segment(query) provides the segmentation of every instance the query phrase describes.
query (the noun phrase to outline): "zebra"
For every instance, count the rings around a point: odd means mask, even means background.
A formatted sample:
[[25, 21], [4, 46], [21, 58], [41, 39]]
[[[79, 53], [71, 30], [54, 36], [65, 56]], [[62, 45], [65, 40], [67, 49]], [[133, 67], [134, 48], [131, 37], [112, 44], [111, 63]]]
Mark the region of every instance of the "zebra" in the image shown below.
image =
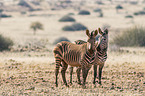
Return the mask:
[[[100, 28], [98, 29], [101, 36], [100, 39], [100, 43], [99, 44], [96, 48], [97, 52], [96, 57], [96, 59], [94, 63], [96, 63], [92, 65], [94, 65], [93, 70], [94, 68], [94, 75], [93, 84], [97, 83], [96, 82], [95, 79], [96, 81], [97, 73], [97, 68], [99, 65], [99, 75], [98, 73], [99, 77], [99, 82], [98, 82], [101, 86], [101, 80], [102, 70], [104, 66], [106, 59], [107, 61], [107, 56], [108, 42], [108, 29], [106, 29], [105, 28], [104, 33]], [[79, 68], [77, 68], [77, 74], [78, 84], [82, 84], [79, 82], [81, 82], [80, 79], [80, 73], [81, 69]], [[70, 67], [70, 82], [72, 85], [72, 79], [73, 67]], [[78, 40], [74, 42], [79, 45], [86, 43], [86, 42], [82, 40]]]
[[55, 59], [56, 66], [55, 73], [56, 78], [55, 79], [55, 84], [57, 88], [58, 86], [58, 80], [57, 82], [58, 77], [57, 77], [58, 75], [60, 66], [62, 66], [61, 72], [63, 81], [66, 86], [69, 87], [66, 81], [65, 74], [66, 70], [69, 64], [71, 66], [79, 67], [81, 68], [83, 73], [82, 72], [83, 76], [83, 83], [82, 87], [85, 88], [85, 84], [88, 72], [88, 71], [91, 67], [91, 66], [95, 60], [96, 54], [95, 48], [98, 44], [94, 43], [96, 42], [95, 37], [97, 36], [98, 32], [97, 30], [91, 32], [91, 33], [90, 35], [89, 30], [86, 30], [86, 34], [88, 37], [87, 43], [86, 43], [79, 45], [75, 44], [65, 41], [63, 41], [57, 44], [53, 51]]

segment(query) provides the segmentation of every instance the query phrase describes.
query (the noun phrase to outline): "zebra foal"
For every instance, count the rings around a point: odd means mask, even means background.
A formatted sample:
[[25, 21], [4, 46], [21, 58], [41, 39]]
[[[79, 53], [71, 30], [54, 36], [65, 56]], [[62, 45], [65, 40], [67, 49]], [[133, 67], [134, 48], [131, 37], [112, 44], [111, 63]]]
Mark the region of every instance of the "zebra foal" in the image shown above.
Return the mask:
[[[106, 30], [108, 29], [104, 30], [104, 33], [100, 28], [98, 29], [100, 34], [101, 35], [99, 44], [96, 48], [97, 51], [96, 55], [96, 59], [93, 65], [94, 65], [93, 70], [94, 68], [94, 77], [93, 84], [97, 83], [96, 82], [95, 80], [96, 80], [98, 70], [97, 72], [97, 69], [98, 65], [99, 67], [99, 71], [98, 75], [99, 79], [98, 83], [101, 84], [101, 80], [102, 70], [104, 66], [106, 59], [107, 61], [107, 56], [108, 42], [108, 30]], [[80, 82], [80, 73], [81, 69], [79, 68], [77, 68], [77, 74], [78, 82], [80, 85], [81, 80]], [[72, 79], [73, 67], [70, 67], [70, 83], [72, 83]], [[86, 42], [82, 40], [78, 40], [74, 42], [79, 45], [86, 43]]]
[[58, 80], [57, 82], [59, 70], [60, 66], [62, 66], [61, 72], [63, 81], [66, 86], [68, 86], [66, 81], [65, 74], [66, 70], [68, 66], [68, 65], [77, 67], [81, 67], [82, 71], [83, 79], [83, 83], [82, 87], [85, 88], [85, 84], [88, 72], [91, 67], [91, 65], [94, 61], [96, 56], [95, 51], [96, 53], [95, 48], [96, 45], [97, 47], [97, 44], [95, 44], [95, 37], [97, 36], [98, 32], [97, 30], [91, 32], [91, 33], [90, 35], [89, 30], [86, 30], [86, 34], [88, 37], [87, 43], [79, 45], [64, 41], [61, 42], [57, 44], [53, 51], [54, 52], [55, 62], [56, 63], [55, 76], [56, 76], [55, 80], [56, 88], [58, 85]]

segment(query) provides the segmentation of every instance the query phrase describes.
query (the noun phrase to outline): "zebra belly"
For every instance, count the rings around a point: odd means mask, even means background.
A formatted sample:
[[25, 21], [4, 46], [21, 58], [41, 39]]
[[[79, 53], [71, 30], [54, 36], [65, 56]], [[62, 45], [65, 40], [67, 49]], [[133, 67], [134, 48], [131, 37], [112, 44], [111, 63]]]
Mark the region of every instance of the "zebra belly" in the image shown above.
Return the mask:
[[77, 66], [75, 67], [81, 66], [80, 61], [80, 53], [73, 50], [70, 51], [63, 54], [63, 59], [68, 65], [73, 66]]
[[64, 60], [67, 64], [73, 67], [80, 67], [81, 65], [79, 62], [73, 61], [70, 62], [66, 60]]

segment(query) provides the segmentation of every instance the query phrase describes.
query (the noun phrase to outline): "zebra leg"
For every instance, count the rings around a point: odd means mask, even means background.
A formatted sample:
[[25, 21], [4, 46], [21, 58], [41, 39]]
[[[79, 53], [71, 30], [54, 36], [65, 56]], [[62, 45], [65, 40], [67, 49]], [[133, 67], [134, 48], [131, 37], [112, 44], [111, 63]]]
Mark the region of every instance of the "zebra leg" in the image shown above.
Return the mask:
[[56, 78], [55, 79], [55, 84], [57, 88], [58, 86], [58, 80], [57, 82], [58, 78], [58, 75], [61, 62], [61, 59], [57, 57], [55, 57], [56, 66], [55, 73]]
[[73, 67], [70, 67], [70, 84], [72, 84], [72, 77], [73, 71]]
[[81, 84], [80, 75], [81, 68], [79, 66], [76, 71], [77, 73], [78, 84], [82, 85]]
[[56, 87], [58, 87], [58, 80], [57, 82], [58, 78], [59, 68], [58, 66], [55, 70], [55, 74], [56, 78], [55, 83]]
[[68, 66], [68, 64], [67, 64], [63, 61], [62, 60], [63, 65], [62, 66], [61, 72], [63, 81], [66, 86], [68, 87], [66, 80], [65, 73]]
[[97, 83], [96, 82], [97, 72], [97, 65], [96, 64], [93, 66], [94, 70], [94, 77], [93, 84]]
[[98, 82], [101, 86], [101, 82], [102, 70], [104, 66], [104, 62], [103, 64], [100, 64], [99, 67], [99, 82]]
[[85, 85], [87, 76], [87, 71], [84, 65], [82, 68], [83, 81], [82, 87], [85, 88], [87, 87]]

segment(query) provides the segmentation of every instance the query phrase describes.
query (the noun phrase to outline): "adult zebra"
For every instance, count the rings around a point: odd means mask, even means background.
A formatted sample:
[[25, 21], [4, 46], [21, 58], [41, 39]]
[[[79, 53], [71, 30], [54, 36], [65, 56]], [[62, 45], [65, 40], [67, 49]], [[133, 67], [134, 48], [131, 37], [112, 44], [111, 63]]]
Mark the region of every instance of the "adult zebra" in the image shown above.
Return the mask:
[[[97, 68], [99, 65], [99, 75], [98, 73], [99, 77], [99, 82], [98, 83], [101, 84], [101, 80], [102, 70], [104, 66], [106, 59], [107, 61], [107, 56], [108, 42], [108, 30], [106, 30], [108, 29], [104, 30], [104, 33], [100, 28], [98, 29], [100, 34], [101, 34], [100, 41], [99, 45], [96, 47], [97, 52], [96, 57], [96, 59], [94, 63], [96, 63], [92, 65], [94, 65], [94, 77], [93, 84], [95, 84], [96, 83], [95, 79], [96, 81], [97, 74], [98, 70], [97, 72]], [[81, 84], [80, 77], [80, 73], [81, 69], [79, 68], [77, 68], [77, 72], [78, 84]], [[78, 40], [74, 42], [79, 45], [87, 43], [86, 42], [82, 40]], [[70, 83], [72, 83], [72, 79], [73, 67], [70, 67]]]
[[79, 45], [64, 41], [61, 42], [57, 44], [53, 51], [54, 53], [54, 54], [56, 65], [55, 73], [56, 79], [55, 83], [57, 88], [58, 84], [57, 77], [58, 75], [60, 66], [62, 66], [62, 68], [61, 72], [63, 81], [66, 86], [68, 86], [66, 81], [65, 74], [66, 70], [69, 64], [71, 66], [80, 67], [82, 69], [83, 75], [83, 83], [82, 87], [85, 88], [85, 84], [87, 75], [90, 68], [91, 68], [91, 64], [93, 64], [95, 60], [96, 54], [95, 47], [99, 44], [95, 44], [95, 37], [97, 36], [98, 32], [97, 30], [91, 32], [91, 33], [90, 35], [89, 30], [86, 30], [86, 34], [88, 37], [88, 39], [86, 43]]

